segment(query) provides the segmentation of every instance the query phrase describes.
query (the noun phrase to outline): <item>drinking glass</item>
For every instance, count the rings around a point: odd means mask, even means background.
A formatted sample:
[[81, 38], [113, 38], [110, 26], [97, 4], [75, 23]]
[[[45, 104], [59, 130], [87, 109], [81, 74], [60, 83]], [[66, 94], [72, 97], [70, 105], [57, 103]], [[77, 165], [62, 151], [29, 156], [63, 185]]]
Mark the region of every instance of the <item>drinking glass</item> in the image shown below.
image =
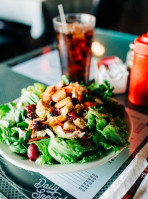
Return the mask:
[[93, 15], [87, 14], [67, 14], [65, 15], [66, 23], [62, 23], [60, 18], [59, 16], [54, 18], [53, 21], [54, 27], [56, 34], [58, 51], [59, 51], [61, 65], [62, 73], [63, 74], [67, 75], [72, 82], [78, 81], [78, 82], [82, 81], [86, 84], [90, 83], [89, 82], [89, 77], [91, 62], [91, 45], [93, 40], [94, 30], [96, 19]]

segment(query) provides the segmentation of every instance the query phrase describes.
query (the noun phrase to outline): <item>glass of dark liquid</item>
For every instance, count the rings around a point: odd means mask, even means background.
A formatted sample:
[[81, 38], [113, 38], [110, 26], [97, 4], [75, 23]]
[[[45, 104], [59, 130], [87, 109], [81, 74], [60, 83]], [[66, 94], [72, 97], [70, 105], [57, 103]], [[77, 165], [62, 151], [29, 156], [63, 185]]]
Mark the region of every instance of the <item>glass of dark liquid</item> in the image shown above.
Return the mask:
[[56, 32], [57, 44], [58, 49], [60, 57], [61, 66], [62, 72], [62, 74], [66, 75], [69, 77], [70, 81], [74, 82], [78, 81], [79, 82], [83, 81], [86, 84], [90, 83], [89, 82], [89, 77], [91, 62], [91, 46], [93, 39], [95, 23], [96, 20], [94, 16], [87, 14], [67, 14], [66, 16], [65, 14], [66, 23], [62, 23], [60, 17], [55, 17], [53, 20], [54, 28]]

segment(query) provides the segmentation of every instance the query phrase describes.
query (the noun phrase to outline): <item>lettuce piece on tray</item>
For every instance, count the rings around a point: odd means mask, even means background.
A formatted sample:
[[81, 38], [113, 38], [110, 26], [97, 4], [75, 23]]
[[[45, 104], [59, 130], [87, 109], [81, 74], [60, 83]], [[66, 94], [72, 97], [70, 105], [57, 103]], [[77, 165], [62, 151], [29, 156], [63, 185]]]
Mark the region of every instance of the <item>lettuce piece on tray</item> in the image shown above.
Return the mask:
[[34, 83], [34, 85], [32, 86], [28, 86], [27, 88], [23, 88], [21, 92], [22, 93], [21, 98], [21, 102], [25, 104], [23, 105], [37, 104], [37, 103], [41, 97], [41, 94], [45, 91], [46, 87], [45, 85], [38, 83]]

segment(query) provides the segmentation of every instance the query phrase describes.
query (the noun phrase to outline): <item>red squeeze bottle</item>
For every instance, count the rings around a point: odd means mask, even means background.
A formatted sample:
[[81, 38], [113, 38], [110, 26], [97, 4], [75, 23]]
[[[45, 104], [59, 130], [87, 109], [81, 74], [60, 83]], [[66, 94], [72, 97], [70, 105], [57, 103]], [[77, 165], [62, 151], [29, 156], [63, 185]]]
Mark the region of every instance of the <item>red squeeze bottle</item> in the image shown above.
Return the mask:
[[130, 102], [136, 105], [143, 106], [147, 106], [148, 104], [148, 31], [147, 34], [143, 34], [143, 35], [135, 39], [134, 43], [135, 47], [134, 50], [134, 54], [133, 65], [131, 71], [129, 89], [129, 93], [128, 98]]

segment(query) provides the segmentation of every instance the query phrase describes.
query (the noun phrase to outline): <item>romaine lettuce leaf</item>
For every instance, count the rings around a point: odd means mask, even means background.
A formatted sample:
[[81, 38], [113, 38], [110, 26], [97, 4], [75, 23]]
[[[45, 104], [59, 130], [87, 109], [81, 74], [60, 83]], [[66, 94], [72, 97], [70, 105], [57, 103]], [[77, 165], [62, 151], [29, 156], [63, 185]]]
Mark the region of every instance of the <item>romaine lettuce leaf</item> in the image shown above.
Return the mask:
[[71, 140], [55, 137], [56, 138], [52, 138], [49, 145], [48, 150], [51, 156], [58, 162], [62, 164], [68, 164], [77, 162], [81, 156], [84, 152], [92, 150], [92, 148], [85, 147], [80, 145], [79, 141], [77, 140], [71, 139]]
[[36, 161], [37, 163], [42, 165], [45, 164], [52, 164], [52, 158], [48, 151], [48, 147], [50, 140], [50, 138], [46, 139], [41, 139], [40, 141], [36, 141], [34, 142], [38, 147], [40, 154], [37, 160]]
[[35, 94], [36, 95], [40, 98], [40, 95], [45, 91], [46, 87], [44, 84], [38, 83], [34, 83], [34, 85], [33, 86], [29, 86], [27, 87], [27, 91], [28, 91]]
[[18, 137], [19, 141], [21, 142], [25, 142], [29, 140], [29, 137], [31, 133], [29, 132], [31, 131], [25, 131], [18, 127], [14, 127], [12, 128], [11, 129], [11, 133], [12, 131], [11, 135], [14, 136]]
[[94, 115], [90, 113], [90, 110], [88, 113], [88, 121], [87, 125], [90, 130], [91, 130], [95, 129], [96, 125], [95, 115], [94, 117]]
[[87, 117], [88, 115], [88, 128], [91, 130], [96, 130], [94, 129], [101, 130], [107, 125], [106, 118], [107, 120], [109, 116], [105, 114], [102, 114], [102, 108], [94, 110], [92, 107], [91, 109], [89, 109], [88, 113]]
[[[8, 103], [0, 106], [0, 124], [3, 126], [10, 126], [8, 125], [13, 126], [15, 123], [15, 117], [16, 103], [10, 102], [12, 103]], [[7, 121], [7, 125], [5, 122], [3, 121]]]
[[17, 123], [17, 127], [19, 127], [23, 130], [27, 129], [28, 127], [28, 123], [27, 123], [23, 121], [19, 123]]
[[111, 115], [103, 113], [98, 112], [103, 110], [104, 109], [100, 109], [92, 108], [88, 111], [88, 127], [93, 133], [92, 132], [93, 141], [98, 148], [100, 147], [104, 147], [104, 149], [108, 149], [106, 150], [113, 149], [116, 153], [122, 146], [126, 146], [128, 145], [127, 136], [128, 138], [128, 133], [126, 130], [126, 125], [123, 120], [122, 120], [118, 117], [112, 118]]
[[20, 106], [22, 107], [17, 107], [15, 111], [15, 122], [18, 123], [24, 121], [25, 121], [25, 120], [27, 113], [24, 106]]
[[114, 143], [118, 146], [119, 144], [120, 146], [126, 143], [127, 142], [126, 140], [128, 139], [126, 139], [128, 135], [127, 131], [120, 127], [109, 124], [109, 125], [106, 126], [102, 132], [103, 136], [109, 141], [112, 143]]
[[101, 158], [105, 156], [111, 152], [111, 150], [107, 150], [109, 151], [104, 150], [104, 148], [102, 148], [88, 152], [85, 152], [82, 156], [78, 163], [85, 163], [96, 159], [97, 158]]
[[0, 133], [1, 133], [0, 137], [0, 141], [8, 145], [11, 151], [18, 153], [19, 153], [23, 154], [27, 152], [27, 145], [29, 137], [31, 133], [28, 130], [27, 132], [23, 131], [19, 128], [15, 127], [11, 128], [1, 127]]
[[21, 92], [22, 93], [21, 98], [22, 103], [26, 104], [24, 105], [36, 104], [39, 100], [41, 96], [41, 94], [45, 91], [46, 87], [45, 85], [38, 83], [34, 83], [34, 85], [32, 86], [26, 87], [28, 88], [23, 88]]
[[102, 145], [103, 148], [108, 150], [113, 149], [115, 153], [121, 148], [121, 146], [117, 146], [111, 142], [106, 139], [101, 132], [103, 131], [95, 131], [93, 135], [93, 140], [98, 148], [100, 148]]
[[0, 129], [0, 142], [4, 143], [3, 142], [2, 132], [3, 133], [2, 128], [0, 128]]
[[17, 107], [17, 104], [13, 102], [9, 103], [8, 103], [0, 106], [0, 125], [6, 127], [11, 127], [15, 125], [16, 123], [21, 122], [25, 120], [26, 112], [23, 106], [19, 107]]
[[96, 128], [99, 132], [99, 130], [103, 130], [105, 128], [107, 124], [106, 120], [102, 118], [103, 119], [96, 118]]
[[87, 87], [89, 91], [90, 92], [92, 93], [90, 94], [96, 96], [102, 100], [106, 100], [108, 101], [110, 97], [113, 97], [114, 96], [113, 89], [115, 88], [111, 88], [109, 83], [108, 83], [105, 79], [104, 84], [100, 84], [95, 82], [96, 83], [93, 83]]

